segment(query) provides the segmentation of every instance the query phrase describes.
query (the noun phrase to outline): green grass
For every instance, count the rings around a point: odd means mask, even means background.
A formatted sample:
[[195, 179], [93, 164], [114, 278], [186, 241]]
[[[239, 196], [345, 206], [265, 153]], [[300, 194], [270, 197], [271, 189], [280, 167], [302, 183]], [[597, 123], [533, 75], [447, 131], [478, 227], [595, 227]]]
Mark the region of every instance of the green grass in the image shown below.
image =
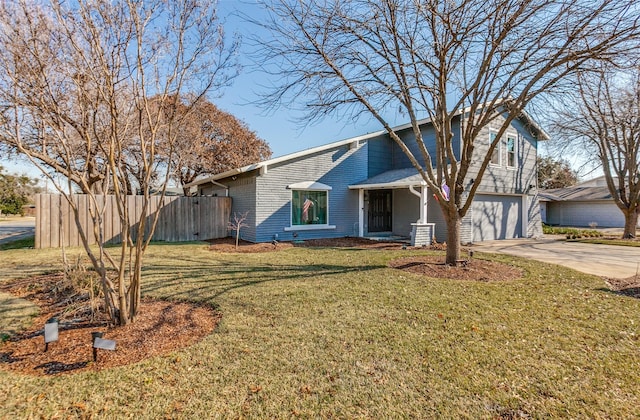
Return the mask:
[[[489, 418], [528, 415], [534, 417], [631, 418], [640, 416], [640, 300], [609, 293], [601, 279], [564, 268], [505, 256], [490, 257], [522, 267], [526, 277], [515, 281], [488, 283], [434, 279], [386, 268], [389, 259], [419, 251], [392, 252], [295, 248], [273, 254], [212, 254], [201, 244], [152, 246], [148, 254], [143, 294], [169, 299], [202, 302], [218, 306], [225, 316], [217, 330], [201, 342], [175, 353], [108, 371], [47, 378], [37, 378], [0, 371], [1, 418], [30, 417], [247, 418], [328, 417], [351, 418]], [[0, 257], [0, 281], [55, 267], [60, 259], [55, 251], [9, 250]]]
[[37, 316], [39, 312], [38, 307], [26, 300], [17, 298], [4, 292], [0, 292], [0, 343], [7, 339], [17, 332], [29, 326], [33, 317]]
[[12, 241], [7, 243], [0, 244], [0, 250], [18, 249], [29, 248], [34, 248], [35, 240], [33, 236], [29, 237]]
[[589, 238], [585, 239], [580, 239], [575, 241], [577, 242], [595, 244], [600, 244], [621, 246], [640, 247], [640, 241], [633, 239], [622, 239], [600, 238]]

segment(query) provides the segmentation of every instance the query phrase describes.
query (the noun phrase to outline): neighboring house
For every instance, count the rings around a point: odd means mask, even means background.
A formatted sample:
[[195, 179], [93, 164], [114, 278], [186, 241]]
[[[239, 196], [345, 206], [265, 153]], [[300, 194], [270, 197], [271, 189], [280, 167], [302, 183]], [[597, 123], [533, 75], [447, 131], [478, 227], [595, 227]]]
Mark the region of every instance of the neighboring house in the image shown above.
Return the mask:
[[540, 190], [540, 200], [542, 220], [545, 224], [564, 226], [586, 227], [590, 226], [607, 227], [617, 227], [624, 228], [625, 222], [623, 213], [616, 205], [606, 185], [605, 177], [603, 176], [570, 187], [545, 190]]
[[[242, 237], [252, 242], [283, 241], [352, 236], [367, 237], [393, 236], [411, 237], [415, 245], [446, 241], [446, 226], [439, 205], [405, 155], [384, 130], [332, 143], [236, 169], [198, 180], [188, 185], [200, 195], [227, 195], [233, 198], [232, 211], [239, 214], [249, 211]], [[524, 113], [513, 122], [496, 151], [474, 199], [472, 207], [462, 222], [461, 239], [463, 243], [487, 240], [538, 236], [542, 234], [536, 185], [537, 141], [548, 140], [547, 135]], [[421, 156], [409, 124], [395, 128], [416, 156]], [[435, 155], [433, 128], [427, 119], [420, 126], [429, 152]], [[495, 131], [488, 127], [479, 140], [476, 150], [480, 156], [487, 149], [491, 138], [495, 138]], [[460, 115], [454, 121], [454, 146], [456, 153], [460, 153]], [[479, 166], [477, 161], [467, 177], [470, 187]]]

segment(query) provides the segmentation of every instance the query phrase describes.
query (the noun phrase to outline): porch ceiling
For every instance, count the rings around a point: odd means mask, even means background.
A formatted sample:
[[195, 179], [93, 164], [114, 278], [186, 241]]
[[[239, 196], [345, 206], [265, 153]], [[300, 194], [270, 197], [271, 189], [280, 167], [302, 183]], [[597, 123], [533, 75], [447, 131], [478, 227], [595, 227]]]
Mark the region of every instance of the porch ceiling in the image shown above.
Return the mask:
[[353, 185], [349, 185], [349, 189], [382, 189], [407, 188], [410, 186], [421, 186], [425, 184], [420, 174], [413, 168], [405, 168], [403, 169], [399, 169], [387, 171]]

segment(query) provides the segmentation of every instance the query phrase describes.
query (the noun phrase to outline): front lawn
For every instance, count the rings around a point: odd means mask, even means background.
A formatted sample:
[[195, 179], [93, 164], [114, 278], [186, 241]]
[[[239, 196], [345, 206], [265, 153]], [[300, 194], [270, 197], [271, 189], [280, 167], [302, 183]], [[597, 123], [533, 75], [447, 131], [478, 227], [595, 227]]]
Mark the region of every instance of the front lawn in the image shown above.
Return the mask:
[[[164, 299], [214, 304], [224, 315], [216, 331], [201, 342], [174, 353], [106, 371], [38, 378], [0, 370], [0, 418], [35, 417], [239, 418], [328, 417], [350, 418], [569, 417], [631, 418], [640, 416], [640, 300], [608, 292], [604, 280], [564, 268], [505, 256], [490, 257], [523, 268], [525, 277], [516, 281], [486, 282], [434, 279], [386, 267], [391, 259], [425, 251], [397, 251], [295, 248], [258, 254], [214, 254], [201, 244], [151, 246], [146, 262], [143, 294]], [[58, 251], [8, 250], [0, 253], [0, 281], [54, 269]], [[13, 312], [0, 302], [2, 318]], [[0, 346], [0, 360], [8, 358]]]

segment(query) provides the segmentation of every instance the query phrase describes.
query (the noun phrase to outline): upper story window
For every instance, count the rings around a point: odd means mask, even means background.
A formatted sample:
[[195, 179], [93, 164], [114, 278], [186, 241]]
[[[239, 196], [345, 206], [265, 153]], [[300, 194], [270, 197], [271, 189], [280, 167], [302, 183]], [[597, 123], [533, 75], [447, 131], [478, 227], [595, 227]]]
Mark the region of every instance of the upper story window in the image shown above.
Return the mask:
[[[492, 154], [490, 163], [493, 165], [501, 165], [502, 146], [502, 142], [499, 142], [494, 149]], [[494, 132], [490, 132], [490, 143], [488, 144], [493, 144], [496, 138], [497, 134]]]
[[516, 136], [512, 134], [508, 134], [506, 143], [507, 155], [507, 167], [516, 167], [517, 155], [517, 145]]
[[317, 229], [335, 229], [335, 226], [329, 226], [329, 192], [333, 187], [317, 182], [307, 181], [289, 185], [287, 188], [292, 190], [291, 209], [291, 226], [284, 230]]

